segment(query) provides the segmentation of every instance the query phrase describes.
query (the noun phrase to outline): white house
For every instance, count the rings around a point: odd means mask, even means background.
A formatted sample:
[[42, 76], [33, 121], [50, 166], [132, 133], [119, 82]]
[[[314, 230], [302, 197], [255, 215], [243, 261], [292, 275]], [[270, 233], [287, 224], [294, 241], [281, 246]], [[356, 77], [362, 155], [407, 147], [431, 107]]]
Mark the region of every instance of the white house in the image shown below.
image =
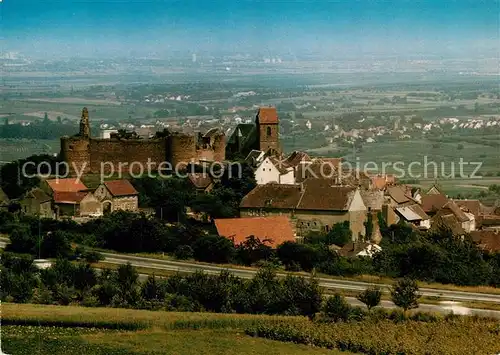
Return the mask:
[[265, 157], [255, 170], [255, 178], [258, 185], [261, 185], [273, 182], [280, 184], [295, 184], [295, 176], [293, 167], [286, 167], [283, 162], [274, 157], [269, 156]]

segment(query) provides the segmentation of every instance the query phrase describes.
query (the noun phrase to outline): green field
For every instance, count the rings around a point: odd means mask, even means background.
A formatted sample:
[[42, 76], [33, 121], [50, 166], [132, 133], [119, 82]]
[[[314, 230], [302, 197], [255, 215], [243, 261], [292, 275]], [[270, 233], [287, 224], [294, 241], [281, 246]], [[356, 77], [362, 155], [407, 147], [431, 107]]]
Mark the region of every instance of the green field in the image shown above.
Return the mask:
[[60, 150], [60, 140], [39, 140], [17, 139], [0, 139], [0, 161], [6, 161], [8, 162], [28, 157], [32, 155], [47, 154], [58, 154]]
[[[300, 321], [304, 319], [297, 317], [276, 317], [245, 315], [211, 314], [142, 311], [121, 309], [95, 308], [2, 304], [2, 347], [6, 353], [16, 355], [40, 355], [44, 354], [59, 355], [149, 355], [172, 354], [181, 355], [204, 354], [208, 355], [229, 354], [255, 355], [260, 354], [278, 355], [305, 354], [338, 354], [342, 352], [323, 349], [316, 349], [303, 345], [282, 343], [270, 340], [250, 337], [244, 333], [246, 328], [257, 323], [274, 323], [279, 320]], [[27, 325], [7, 325], [15, 322]], [[130, 330], [130, 325], [140, 329]]]

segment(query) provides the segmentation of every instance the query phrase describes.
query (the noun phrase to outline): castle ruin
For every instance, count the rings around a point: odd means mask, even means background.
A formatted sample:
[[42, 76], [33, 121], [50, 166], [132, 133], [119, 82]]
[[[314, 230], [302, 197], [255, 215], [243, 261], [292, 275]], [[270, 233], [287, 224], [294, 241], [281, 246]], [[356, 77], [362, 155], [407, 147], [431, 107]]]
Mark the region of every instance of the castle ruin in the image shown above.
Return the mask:
[[91, 137], [89, 117], [87, 108], [83, 108], [80, 124], [79, 134], [70, 137], [66, 136], [61, 138], [61, 157], [69, 166], [71, 173], [80, 172], [85, 174], [90, 173], [106, 173], [115, 172], [141, 174], [150, 168], [153, 172], [168, 162], [174, 167], [192, 162], [208, 161], [221, 162], [225, 160], [225, 135], [217, 129], [211, 129], [207, 133], [194, 135], [175, 132], [148, 139], [140, 139], [135, 137], [125, 138], [116, 134], [107, 139]]

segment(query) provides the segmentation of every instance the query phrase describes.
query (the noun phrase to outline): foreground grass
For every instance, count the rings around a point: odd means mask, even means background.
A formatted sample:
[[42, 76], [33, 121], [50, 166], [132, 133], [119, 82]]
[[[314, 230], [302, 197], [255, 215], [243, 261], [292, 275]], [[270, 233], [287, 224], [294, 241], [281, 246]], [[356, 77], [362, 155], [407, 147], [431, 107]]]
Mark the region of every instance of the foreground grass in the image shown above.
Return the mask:
[[277, 324], [281, 322], [301, 322], [306, 319], [302, 317], [276, 317], [253, 315], [166, 312], [104, 308], [90, 308], [67, 306], [52, 306], [24, 304], [2, 304], [2, 346], [5, 353], [19, 355], [36, 355], [40, 354], [63, 355], [73, 354], [84, 355], [139, 355], [174, 354], [178, 355], [205, 354], [209, 355], [218, 354], [224, 355], [235, 354], [251, 355], [264, 354], [276, 355], [303, 354], [341, 354], [323, 349], [313, 349], [305, 345], [278, 342], [271, 340], [248, 337], [244, 332], [246, 328], [260, 324]]

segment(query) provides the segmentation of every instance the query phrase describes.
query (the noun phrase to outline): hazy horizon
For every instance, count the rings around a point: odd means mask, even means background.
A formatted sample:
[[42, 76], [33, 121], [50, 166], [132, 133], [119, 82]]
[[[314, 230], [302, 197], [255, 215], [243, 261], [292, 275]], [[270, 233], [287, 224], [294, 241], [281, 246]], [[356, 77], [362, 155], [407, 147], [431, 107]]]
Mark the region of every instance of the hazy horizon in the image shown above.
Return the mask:
[[133, 0], [129, 1], [107, 0], [103, 2], [88, 0], [84, 2], [61, 1], [3, 0], [1, 4], [3, 51], [15, 51], [37, 58], [142, 56], [163, 58], [176, 53], [203, 53], [215, 55], [222, 53], [247, 54], [257, 56], [281, 56], [296, 57], [313, 54], [327, 57], [386, 56], [447, 57], [470, 58], [484, 56], [499, 57], [500, 46], [499, 23], [499, 1], [303, 1], [242, 1], [234, 2], [214, 0], [205, 2], [156, 0], [142, 1]]

